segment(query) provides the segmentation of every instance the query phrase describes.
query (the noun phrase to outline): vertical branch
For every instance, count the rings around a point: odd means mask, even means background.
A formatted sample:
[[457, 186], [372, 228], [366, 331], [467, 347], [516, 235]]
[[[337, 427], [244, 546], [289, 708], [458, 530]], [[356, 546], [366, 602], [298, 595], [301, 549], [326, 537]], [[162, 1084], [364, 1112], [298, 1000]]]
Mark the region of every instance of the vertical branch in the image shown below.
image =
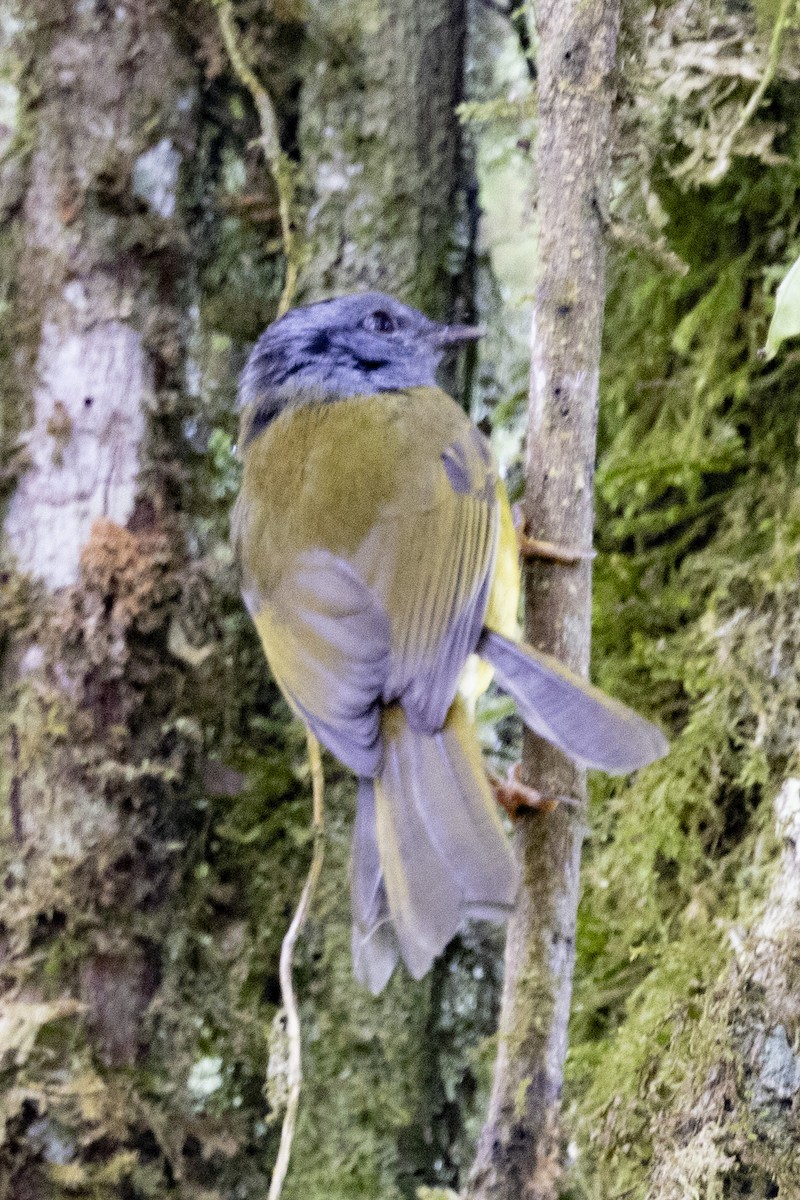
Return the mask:
[[[537, 168], [539, 191], [539, 261], [532, 339], [525, 511], [531, 537], [588, 551], [591, 546], [601, 330], [605, 295], [602, 213], [608, 188], [611, 122], [620, 0], [538, 0], [539, 130]], [[551, 814], [527, 812], [516, 825], [515, 848], [524, 870], [521, 896], [509, 926], [499, 1048], [489, 1116], [482, 1134], [468, 1193], [478, 1200], [543, 1200], [554, 1196], [561, 1169], [559, 1114], [573, 969], [580, 855], [585, 824], [580, 808], [561, 805]], [[526, 573], [526, 627], [528, 640], [585, 675], [589, 667], [592, 568], [588, 559], [573, 565], [533, 559]], [[544, 795], [568, 795], [585, 802], [585, 774], [553, 748], [527, 733], [523, 766], [523, 780]]]

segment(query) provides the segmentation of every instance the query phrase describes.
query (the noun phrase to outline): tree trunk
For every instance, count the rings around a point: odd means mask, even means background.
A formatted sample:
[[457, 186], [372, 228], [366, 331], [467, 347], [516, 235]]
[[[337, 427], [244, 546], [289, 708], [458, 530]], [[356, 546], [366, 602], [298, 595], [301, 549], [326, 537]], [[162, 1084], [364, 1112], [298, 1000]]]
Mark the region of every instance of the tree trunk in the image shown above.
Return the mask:
[[197, 70], [176, 38], [167, 5], [107, 6], [31, 3], [5, 15], [4, 64], [15, 76], [15, 139], [3, 164], [3, 200], [16, 254], [3, 262], [9, 306], [8, 355], [15, 377], [3, 379], [7, 431], [25, 430], [17, 460], [18, 479], [5, 516], [4, 612], [11, 641], [4, 660], [3, 777], [8, 836], [3, 849], [3, 1051], [10, 1074], [3, 1111], [1, 1194], [23, 1198], [91, 1187], [98, 1195], [134, 1176], [149, 1124], [132, 1074], [148, 1053], [146, 1014], [162, 983], [168, 904], [197, 790], [201, 730], [182, 702], [187, 673], [167, 648], [186, 579], [183, 531], [177, 515], [181, 469], [179, 427], [192, 266], [178, 176], [198, 144]]
[[[0, 1046], [6, 1091], [0, 1102], [0, 1197], [178, 1195], [203, 1200], [265, 1194], [277, 1141], [274, 1112], [262, 1093], [276, 1002], [277, 953], [307, 866], [310, 803], [303, 775], [304, 749], [268, 681], [262, 655], [239, 600], [227, 542], [227, 514], [235, 488], [235, 364], [274, 311], [282, 272], [268, 235], [276, 233], [274, 195], [253, 139], [257, 131], [249, 97], [233, 85], [212, 5], [38, 1], [15, 10], [0, 3], [0, 373], [8, 503], [0, 605], [3, 659], [0, 787], [4, 808]], [[299, 87], [301, 122], [296, 146], [309, 209], [306, 296], [363, 285], [385, 287], [444, 316], [458, 287], [451, 239], [461, 170], [455, 104], [460, 97], [466, 15], [460, 0], [390, 6], [328, 5], [304, 44], [300, 25], [267, 19], [256, 1], [236, 10], [252, 67], [271, 87], [290, 144]], [[330, 854], [316, 912], [298, 962], [308, 1077], [286, 1197], [399, 1196], [440, 1159], [452, 1178], [451, 1131], [438, 1119], [443, 1087], [430, 1050], [439, 1010], [399, 976], [378, 1004], [354, 986], [350, 969], [347, 871], [351, 787], [335, 776], [329, 786]], [[274, 1038], [271, 1061], [280, 1083], [280, 1038]], [[465, 1055], [456, 1036], [453, 1060], [464, 1073]]]
[[304, 94], [301, 132], [303, 168], [314, 198], [308, 214], [308, 260], [303, 289], [312, 296], [369, 288], [387, 290], [438, 318], [449, 314], [461, 266], [453, 254], [462, 188], [461, 147], [455, 107], [461, 101], [466, 32], [465, 0], [403, 0], [396, 5], [380, 0], [368, 10], [351, 0], [323, 8], [315, 39], [326, 51], [309, 74]]
[[[593, 498], [601, 330], [605, 295], [603, 217], [607, 198], [614, 75], [621, 6], [614, 0], [543, 0], [537, 5], [539, 93], [538, 162], [540, 262], [533, 322], [525, 515], [533, 537], [588, 552], [592, 546]], [[482, 1133], [468, 1194], [482, 1200], [541, 1200], [555, 1196], [562, 1158], [559, 1134], [559, 1114], [574, 959], [580, 854], [585, 818], [582, 812], [560, 805], [552, 814], [534, 813], [520, 817], [514, 843], [525, 873], [521, 896], [509, 927], [498, 1058], [488, 1121]], [[526, 629], [528, 640], [585, 675], [590, 658], [591, 572], [588, 558], [574, 567], [533, 560], [526, 572]], [[532, 735], [526, 735], [523, 779], [544, 795], [567, 795], [585, 803], [585, 775], [558, 752]]]

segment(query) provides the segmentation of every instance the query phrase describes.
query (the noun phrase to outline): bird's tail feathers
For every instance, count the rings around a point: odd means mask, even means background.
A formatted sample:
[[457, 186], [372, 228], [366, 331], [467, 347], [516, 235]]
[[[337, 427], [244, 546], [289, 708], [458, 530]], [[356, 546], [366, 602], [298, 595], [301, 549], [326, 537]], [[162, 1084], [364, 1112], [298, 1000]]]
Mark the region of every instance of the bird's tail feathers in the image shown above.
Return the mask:
[[391, 919], [381, 866], [377, 838], [374, 780], [362, 777], [359, 781], [357, 808], [351, 858], [352, 946], [354, 976], [375, 995], [382, 990], [392, 973], [400, 954]]
[[491, 630], [484, 629], [476, 651], [494, 667], [499, 685], [515, 700], [523, 721], [531, 730], [586, 766], [598, 768], [612, 774], [624, 774], [660, 758], [667, 752], [668, 742], [657, 727], [569, 670], [555, 659], [524, 643], [516, 643]]
[[[442, 731], [432, 735], [412, 730], [398, 704], [388, 707], [381, 721], [385, 752], [383, 771], [375, 781], [362, 781], [359, 794], [359, 819], [364, 819], [361, 833], [357, 827], [353, 863], [354, 965], [357, 976], [377, 993], [395, 965], [387, 947], [399, 952], [413, 976], [422, 977], [468, 917], [504, 920], [514, 905], [519, 874], [482, 766], [480, 747], [459, 701], [454, 702]], [[369, 815], [373, 802], [375, 843], [370, 843]]]

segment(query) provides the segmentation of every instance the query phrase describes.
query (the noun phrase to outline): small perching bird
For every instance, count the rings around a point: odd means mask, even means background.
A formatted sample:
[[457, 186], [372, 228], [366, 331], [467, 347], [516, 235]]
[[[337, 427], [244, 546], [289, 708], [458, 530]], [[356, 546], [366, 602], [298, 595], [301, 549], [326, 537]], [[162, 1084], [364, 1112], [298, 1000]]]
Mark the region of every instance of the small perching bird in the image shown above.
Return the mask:
[[367, 292], [293, 309], [264, 331], [241, 377], [243, 479], [233, 518], [234, 539], [243, 574], [243, 593], [276, 680], [291, 706], [328, 750], [360, 777], [352, 857], [353, 957], [356, 976], [376, 994], [384, 987], [400, 955], [415, 978], [421, 977], [468, 917], [504, 918], [514, 905], [519, 876], [482, 764], [475, 728], [457, 691], [462, 670], [473, 651], [486, 660], [532, 730], [587, 766], [623, 774], [663, 756], [668, 745], [657, 728], [548, 657], [516, 641], [519, 582], [517, 543], [506, 494], [487, 441], [453, 399], [436, 386], [435, 374], [444, 351], [480, 335], [476, 328], [441, 325], [387, 295]]

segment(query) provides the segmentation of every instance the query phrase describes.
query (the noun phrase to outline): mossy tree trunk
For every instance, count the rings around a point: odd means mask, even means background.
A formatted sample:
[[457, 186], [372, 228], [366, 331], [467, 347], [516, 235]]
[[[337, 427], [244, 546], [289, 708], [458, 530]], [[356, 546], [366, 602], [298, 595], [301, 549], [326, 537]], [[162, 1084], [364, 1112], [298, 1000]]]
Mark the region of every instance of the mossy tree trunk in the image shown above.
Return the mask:
[[[0, 357], [7, 492], [0, 602], [4, 654], [0, 794], [4, 798], [0, 1156], [0, 1196], [183, 1196], [208, 1200], [265, 1193], [276, 1146], [276, 1115], [263, 1096], [280, 944], [307, 866], [309, 809], [302, 738], [275, 693], [237, 594], [225, 519], [235, 488], [235, 372], [244, 350], [275, 311], [281, 276], [274, 191], [259, 156], [250, 98], [234, 84], [212, 5], [63, 3], [0, 8], [0, 100], [4, 102], [0, 170]], [[423, 5], [330, 5], [306, 32], [287, 7], [278, 17], [244, 1], [235, 13], [251, 65], [272, 86], [285, 142], [298, 161], [308, 215], [305, 296], [365, 285], [383, 287], [444, 316], [460, 291], [457, 210], [462, 165], [456, 116], [463, 65], [466, 14], [459, 0], [431, 0]], [[424, 1178], [456, 1181], [463, 1116], [456, 1101], [444, 1118], [440, 1062], [431, 1051], [449, 978], [412, 988], [399, 976], [379, 1003], [358, 991], [350, 974], [347, 865], [351, 784], [333, 773], [328, 797], [331, 851], [318, 907], [297, 964], [307, 1050], [307, 1085], [286, 1196], [400, 1196]], [[467, 1074], [458, 1018], [452, 1019], [450, 1073]], [[280, 1038], [271, 1060], [280, 1077]]]
[[4, 1196], [55, 1196], [76, 1188], [111, 1194], [143, 1168], [144, 1140], [152, 1136], [143, 1095], [130, 1076], [153, 1049], [154, 1030], [144, 1020], [162, 984], [168, 908], [198, 793], [202, 731], [188, 697], [189, 675], [169, 646], [187, 588], [186, 527], [180, 515], [187, 325], [193, 282], [186, 210], [180, 194], [181, 171], [197, 150], [199, 107], [196, 66], [181, 43], [167, 4], [105, 6], [67, 3], [25, 5], [4, 11], [3, 60], [16, 128], [3, 164], [6, 311], [4, 401], [6, 434], [19, 433], [16, 483], [5, 513], [4, 611], [7, 637], [3, 679], [2, 793], [7, 799], [3, 902], [4, 1104], [0, 1174]]
[[782, 850], [775, 861], [765, 905], [751, 928], [734, 932], [731, 958], [705, 999], [694, 1036], [699, 1058], [661, 1115], [655, 1133], [647, 1196], [652, 1200], [681, 1200], [689, 1193], [720, 1191], [737, 1199], [750, 1195], [768, 1198], [795, 1194], [800, 1180], [800, 1127], [796, 1103], [800, 1092], [800, 1055], [797, 1048], [797, 1031], [800, 1024], [799, 962], [800, 894], [800, 778], [789, 777], [779, 791], [774, 802], [775, 831]]
[[300, 137], [303, 172], [311, 196], [304, 292], [317, 295], [372, 288], [387, 290], [441, 319], [451, 314], [454, 298], [462, 281], [458, 247], [464, 248], [457, 222], [465, 207], [461, 141], [455, 107], [461, 102], [467, 30], [465, 0], [404, 0], [396, 4], [375, 0], [365, 5], [349, 0], [336, 0], [319, 11], [314, 43], [323, 49], [303, 91]]

